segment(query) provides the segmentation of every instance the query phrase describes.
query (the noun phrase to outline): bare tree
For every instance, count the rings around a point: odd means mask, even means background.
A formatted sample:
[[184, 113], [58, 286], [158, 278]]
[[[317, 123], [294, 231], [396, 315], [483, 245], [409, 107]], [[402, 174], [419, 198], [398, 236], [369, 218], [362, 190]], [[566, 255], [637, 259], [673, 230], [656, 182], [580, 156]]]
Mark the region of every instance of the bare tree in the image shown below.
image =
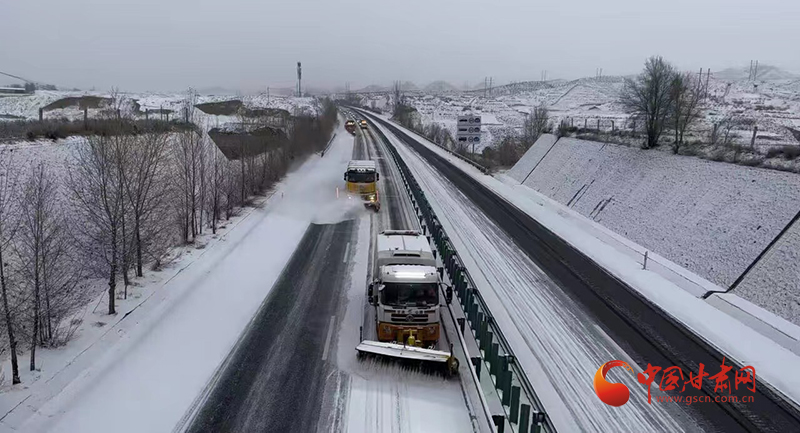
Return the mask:
[[651, 148], [656, 147], [663, 132], [669, 115], [672, 109], [672, 87], [676, 71], [671, 65], [660, 57], [651, 57], [646, 61], [644, 71], [636, 78], [626, 80], [620, 97], [620, 101], [624, 108], [636, 118], [641, 118], [644, 124], [647, 138], [642, 148]]
[[737, 119], [731, 114], [729, 113], [712, 123], [712, 129], [710, 133], [710, 143], [713, 145], [721, 144], [724, 146], [729, 146], [735, 137], [735, 134], [731, 134], [732, 130], [737, 123]]
[[136, 276], [143, 277], [144, 245], [143, 231], [148, 230], [144, 225], [151, 220], [150, 216], [163, 208], [166, 197], [166, 180], [165, 160], [169, 143], [167, 134], [158, 132], [151, 132], [137, 136], [124, 165], [121, 172], [124, 188], [125, 197], [130, 206], [133, 222], [133, 246], [135, 250]]
[[209, 186], [208, 211], [213, 235], [217, 233], [218, 222], [221, 218], [221, 214], [225, 199], [225, 191], [226, 177], [230, 176], [227, 160], [221, 152], [215, 149], [212, 149], [209, 178]]
[[21, 383], [17, 355], [17, 342], [14, 330], [14, 324], [17, 319], [11, 310], [9, 299], [9, 282], [6, 274], [7, 258], [7, 249], [14, 237], [17, 219], [11, 212], [15, 204], [16, 198], [16, 174], [10, 152], [2, 151], [0, 155], [0, 287], [2, 291], [3, 311], [5, 319], [11, 354], [12, 372], [12, 384]]
[[208, 173], [208, 161], [210, 153], [210, 140], [207, 134], [202, 134], [196, 159], [197, 161], [197, 176], [200, 180], [197, 182], [198, 192], [198, 200], [197, 204], [199, 217], [196, 223], [197, 225], [197, 233], [203, 234], [205, 204], [207, 199]]
[[108, 296], [108, 314], [116, 314], [115, 303], [116, 277], [119, 270], [119, 240], [123, 195], [120, 190], [119, 173], [116, 164], [116, 146], [121, 143], [108, 136], [94, 136], [89, 138], [77, 148], [74, 158], [74, 170], [70, 171], [69, 184], [77, 211], [85, 218], [85, 223], [78, 228], [84, 232], [81, 238], [85, 252], [95, 266], [95, 271], [107, 274], [109, 283]]
[[543, 105], [535, 108], [530, 114], [525, 117], [523, 126], [522, 143], [524, 150], [530, 148], [547, 129], [549, 120], [549, 112]]
[[182, 110], [185, 122], [192, 122], [194, 118], [195, 107], [197, 103], [198, 95], [194, 88], [188, 88], [186, 96], [183, 101], [182, 106]]
[[67, 225], [61, 204], [59, 183], [42, 163], [32, 169], [25, 183], [23, 198], [18, 202], [21, 213], [21, 225], [16, 247], [20, 264], [20, 273], [33, 295], [33, 333], [31, 337], [31, 369], [35, 364], [35, 344], [55, 345], [65, 342], [77, 328], [76, 324], [68, 323], [64, 319], [80, 307], [85, 300], [85, 294], [80, 283], [83, 277], [81, 261], [73, 255], [72, 240], [66, 229]]
[[63, 228], [56, 212], [58, 197], [57, 184], [41, 163], [35, 166], [25, 182], [23, 198], [19, 202], [21, 214], [21, 223], [17, 245], [23, 273], [33, 295], [33, 312], [30, 351], [30, 371], [35, 370], [35, 362], [36, 346], [41, 342], [43, 331], [52, 334], [52, 328], [43, 330], [41, 324], [45, 322], [50, 325], [49, 321], [43, 320], [43, 308], [50, 308], [50, 298], [43, 299], [47, 282], [50, 261], [56, 258], [64, 246], [61, 242]]
[[175, 163], [176, 161], [178, 188], [180, 193], [181, 207], [179, 218], [181, 219], [181, 229], [183, 240], [186, 244], [194, 234], [190, 231], [193, 229], [192, 214], [192, 204], [195, 199], [195, 193], [193, 181], [192, 160], [192, 148], [197, 137], [194, 131], [188, 131], [180, 134], [175, 152]]
[[125, 197], [125, 169], [130, 165], [131, 154], [136, 144], [133, 136], [125, 134], [119, 134], [111, 138], [114, 143], [113, 150], [113, 163], [117, 172], [116, 181], [116, 191], [119, 197], [120, 214], [119, 212], [120, 228], [119, 246], [120, 250], [120, 258], [124, 287], [124, 293], [123, 298], [127, 300], [127, 289], [130, 284], [129, 272], [132, 260], [131, 245], [133, 241], [130, 230], [126, 226], [129, 210], [128, 201]]
[[226, 161], [225, 164], [227, 166], [225, 170], [228, 174], [225, 178], [224, 188], [225, 218], [229, 219], [233, 216], [236, 205], [242, 203], [238, 201], [239, 195], [240, 185], [243, 181], [240, 174], [239, 165], [243, 164], [243, 161]]
[[703, 87], [702, 81], [694, 78], [694, 74], [690, 73], [683, 74], [675, 74], [671, 88], [672, 108], [671, 116], [673, 124], [675, 136], [673, 148], [673, 153], [678, 153], [680, 147], [684, 142], [684, 135], [686, 131], [700, 116]]
[[202, 210], [205, 181], [203, 177], [206, 164], [208, 143], [201, 134], [193, 130], [183, 132], [179, 136], [173, 154], [173, 159], [177, 175], [177, 184], [179, 199], [182, 206], [180, 213], [182, 236], [185, 242], [193, 241], [200, 232], [200, 226], [202, 222]]

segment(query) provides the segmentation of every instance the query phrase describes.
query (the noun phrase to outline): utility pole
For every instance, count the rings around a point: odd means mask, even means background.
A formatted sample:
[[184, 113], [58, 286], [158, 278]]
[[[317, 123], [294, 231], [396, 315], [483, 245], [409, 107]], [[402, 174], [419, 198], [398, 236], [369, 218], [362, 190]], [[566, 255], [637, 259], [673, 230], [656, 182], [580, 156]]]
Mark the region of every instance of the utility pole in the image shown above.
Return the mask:
[[302, 75], [301, 63], [299, 60], [297, 63], [297, 77], [298, 81], [297, 86], [297, 93], [298, 97], [302, 97], [301, 79]]
[[268, 85], [267, 90], [267, 102], [269, 105], [270, 101], [270, 88]]

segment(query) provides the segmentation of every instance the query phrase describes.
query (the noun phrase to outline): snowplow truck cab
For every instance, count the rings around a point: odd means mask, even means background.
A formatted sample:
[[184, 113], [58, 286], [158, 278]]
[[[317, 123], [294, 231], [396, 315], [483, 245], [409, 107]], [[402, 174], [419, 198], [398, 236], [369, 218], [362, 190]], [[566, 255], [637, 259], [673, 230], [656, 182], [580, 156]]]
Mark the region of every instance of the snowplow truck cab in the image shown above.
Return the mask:
[[446, 303], [452, 300], [452, 289], [443, 285], [436, 267], [436, 260], [427, 238], [416, 231], [385, 231], [378, 235], [375, 262], [377, 268], [374, 279], [368, 290], [368, 295], [371, 305], [376, 306], [376, 320], [378, 340], [382, 342], [396, 342], [404, 345], [411, 337], [426, 347], [436, 346], [440, 335], [440, 294], [444, 288]]
[[357, 198], [361, 199], [366, 207], [378, 211], [380, 208], [377, 186], [379, 175], [375, 161], [371, 160], [351, 160], [348, 165], [347, 170], [344, 175], [344, 179], [346, 183], [347, 194], [349, 199]]

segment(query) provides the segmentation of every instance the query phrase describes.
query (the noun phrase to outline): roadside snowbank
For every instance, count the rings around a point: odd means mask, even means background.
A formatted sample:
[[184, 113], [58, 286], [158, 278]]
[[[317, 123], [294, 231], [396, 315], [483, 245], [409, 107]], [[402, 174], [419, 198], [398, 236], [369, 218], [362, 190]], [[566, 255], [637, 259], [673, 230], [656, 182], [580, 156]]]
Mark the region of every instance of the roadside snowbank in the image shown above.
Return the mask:
[[[800, 209], [800, 174], [721, 163], [661, 152], [562, 137], [553, 145], [553, 135], [543, 135], [508, 173], [515, 180], [650, 250], [727, 289]], [[800, 294], [795, 290], [800, 274], [800, 224], [787, 234], [742, 283], [735, 293], [800, 326]], [[530, 196], [522, 187], [520, 193]]]

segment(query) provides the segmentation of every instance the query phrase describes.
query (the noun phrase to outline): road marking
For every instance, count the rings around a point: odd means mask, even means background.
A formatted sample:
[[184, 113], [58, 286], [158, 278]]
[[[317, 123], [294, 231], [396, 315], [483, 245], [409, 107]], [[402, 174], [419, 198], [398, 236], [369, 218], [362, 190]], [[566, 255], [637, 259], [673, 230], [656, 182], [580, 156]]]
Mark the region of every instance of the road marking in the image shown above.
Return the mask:
[[350, 246], [350, 242], [348, 242], [346, 246], [346, 247], [343, 259], [343, 263], [347, 263]]
[[327, 360], [329, 349], [330, 344], [332, 336], [333, 329], [335, 318], [335, 316], [331, 316], [327, 335], [323, 353], [322, 355], [322, 359], [323, 361]]

